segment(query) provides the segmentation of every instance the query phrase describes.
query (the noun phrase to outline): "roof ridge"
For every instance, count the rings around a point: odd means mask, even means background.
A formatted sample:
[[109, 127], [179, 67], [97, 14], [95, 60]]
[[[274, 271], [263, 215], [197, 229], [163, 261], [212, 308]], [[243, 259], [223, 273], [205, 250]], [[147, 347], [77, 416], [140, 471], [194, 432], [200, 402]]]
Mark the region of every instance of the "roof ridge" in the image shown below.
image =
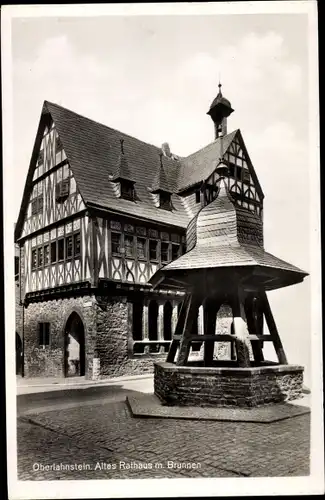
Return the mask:
[[[199, 153], [200, 153], [205, 150], [214, 145], [218, 142], [220, 142], [221, 137], [219, 137], [213, 141], [205, 146], [196, 151], [185, 157], [180, 157], [181, 160], [186, 160]], [[229, 138], [229, 136], [233, 135], [234, 136], [240, 129], [238, 128], [222, 137], [222, 139]]]
[[[85, 120], [87, 120], [93, 123], [120, 134], [127, 138], [135, 140], [147, 146], [151, 146], [161, 152], [161, 147], [157, 146], [153, 144], [121, 131], [116, 128], [111, 127], [98, 121], [76, 112], [70, 109], [55, 103], [45, 100], [43, 105], [48, 105], [56, 107], [80, 117]], [[179, 160], [172, 158], [166, 158], [173, 162], [178, 162]], [[179, 159], [185, 158], [178, 155]]]

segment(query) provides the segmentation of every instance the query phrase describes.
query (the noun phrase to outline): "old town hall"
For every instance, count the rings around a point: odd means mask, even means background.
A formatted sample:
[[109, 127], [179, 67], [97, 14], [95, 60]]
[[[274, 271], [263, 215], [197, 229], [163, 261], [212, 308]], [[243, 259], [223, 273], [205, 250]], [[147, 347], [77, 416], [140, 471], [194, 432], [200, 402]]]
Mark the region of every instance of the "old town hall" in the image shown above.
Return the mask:
[[[219, 83], [219, 91], [208, 111], [214, 127], [215, 138], [212, 143], [186, 157], [173, 155], [166, 142], [159, 148], [103, 125], [53, 103], [44, 102], [30, 163], [18, 220], [15, 229], [15, 242], [19, 252], [18, 294], [17, 335], [22, 351], [24, 376], [84, 376], [90, 379], [151, 371], [154, 360], [165, 358], [171, 341], [184, 294], [176, 281], [170, 289], [151, 286], [148, 281], [157, 270], [186, 252], [185, 241], [186, 229], [202, 208], [217, 198], [217, 166], [221, 160], [228, 166], [227, 185], [234, 202], [254, 215], [263, 224], [263, 193], [239, 130], [228, 133], [226, 120], [233, 111], [229, 101], [223, 97]], [[204, 310], [201, 306], [194, 326], [198, 334], [204, 330]], [[257, 239], [252, 231], [245, 236]]]

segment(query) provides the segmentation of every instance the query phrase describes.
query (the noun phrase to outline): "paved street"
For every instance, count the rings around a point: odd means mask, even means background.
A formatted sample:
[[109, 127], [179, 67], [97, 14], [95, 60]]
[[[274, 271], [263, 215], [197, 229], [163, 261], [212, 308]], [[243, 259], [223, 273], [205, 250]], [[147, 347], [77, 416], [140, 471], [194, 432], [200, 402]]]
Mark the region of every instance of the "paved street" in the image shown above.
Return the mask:
[[150, 392], [152, 388], [152, 379], [146, 379], [89, 388], [24, 395], [18, 397], [18, 478], [28, 480], [85, 479], [177, 477], [218, 477], [297, 476], [309, 474], [309, 414], [269, 424], [201, 421], [182, 421], [173, 419], [133, 418], [125, 402], [126, 396], [140, 392]]

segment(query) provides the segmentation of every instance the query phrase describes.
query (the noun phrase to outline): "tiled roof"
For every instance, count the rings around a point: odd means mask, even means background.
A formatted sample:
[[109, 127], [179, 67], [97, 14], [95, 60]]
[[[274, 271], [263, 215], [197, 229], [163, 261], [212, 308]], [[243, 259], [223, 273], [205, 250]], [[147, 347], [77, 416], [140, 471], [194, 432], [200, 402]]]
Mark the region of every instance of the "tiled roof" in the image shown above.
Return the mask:
[[263, 228], [258, 217], [248, 211], [236, 206], [230, 195], [224, 180], [221, 180], [218, 196], [213, 202], [201, 209], [197, 216], [189, 223], [187, 233], [187, 241], [190, 240], [189, 251], [174, 261], [163, 267], [151, 278], [150, 283], [155, 284], [158, 278], [165, 277], [167, 287], [170, 273], [175, 277], [175, 273], [184, 271], [187, 273], [194, 270], [203, 269], [211, 269], [247, 267], [255, 267], [264, 268], [266, 275], [272, 275], [269, 270], [275, 271], [275, 276], [278, 280], [276, 287], [283, 286], [282, 279], [288, 280], [288, 272], [292, 283], [301, 281], [307, 274], [299, 268], [276, 257], [264, 251], [263, 244]]
[[133, 181], [132, 174], [129, 167], [127, 158], [125, 154], [124, 155], [123, 144], [124, 140], [121, 140], [121, 150], [117, 163], [115, 170], [113, 170], [112, 179], [110, 180], [116, 180], [116, 181], [120, 179], [126, 180]]
[[[157, 178], [157, 173], [160, 168], [160, 157], [161, 149], [91, 120], [55, 104], [46, 101], [45, 106], [50, 113], [53, 119], [75, 176], [78, 187], [85, 203], [94, 205], [135, 216], [181, 227], [187, 227], [189, 219], [184, 208], [182, 199], [176, 194], [172, 195], [173, 211], [162, 210], [156, 207], [150, 189]], [[120, 159], [121, 148], [120, 147], [120, 139], [124, 139], [123, 147], [128, 167], [128, 174], [134, 179], [137, 199], [135, 202], [115, 197], [114, 184], [110, 181], [109, 176], [116, 174], [116, 167]], [[179, 161], [165, 157], [163, 161], [170, 185], [173, 185], [173, 193], [177, 191], [176, 181]]]
[[[187, 208], [187, 201], [179, 193], [207, 179], [214, 171], [222, 153], [225, 153], [238, 131], [233, 132], [216, 140], [205, 147], [187, 157], [163, 156], [161, 165], [161, 157], [162, 149], [80, 115], [56, 104], [45, 101], [42, 114], [50, 113], [53, 119], [76, 180], [78, 188], [85, 203], [89, 207], [94, 206], [140, 218], [180, 227], [186, 228], [193, 215]], [[31, 187], [34, 167], [43, 132], [39, 127], [32, 155], [19, 216], [14, 238], [19, 238]], [[116, 185], [112, 180], [124, 177], [135, 182], [136, 202], [116, 197]], [[157, 207], [157, 195], [152, 193], [156, 188], [171, 192], [172, 210], [168, 211]]]
[[161, 153], [160, 158], [160, 166], [157, 170], [155, 179], [152, 185], [152, 190], [153, 192], [164, 191], [170, 193], [176, 192], [175, 191], [175, 179], [171, 178], [171, 180], [167, 172], [168, 167], [164, 165], [163, 155]]
[[238, 130], [236, 130], [221, 138], [219, 138], [205, 147], [187, 157], [180, 160], [180, 166], [178, 172], [177, 186], [179, 190], [184, 190], [208, 178], [212, 174], [218, 163], [221, 156], [226, 152], [235, 136]]
[[192, 250], [183, 255], [176, 260], [165, 266], [162, 270], [167, 271], [185, 269], [195, 269], [219, 267], [246, 266], [263, 266], [283, 270], [290, 271], [304, 275], [308, 274], [295, 266], [280, 259], [265, 251], [260, 247], [256, 247], [252, 245], [241, 245], [238, 243], [220, 245], [213, 248], [208, 246], [202, 246], [198, 245]]

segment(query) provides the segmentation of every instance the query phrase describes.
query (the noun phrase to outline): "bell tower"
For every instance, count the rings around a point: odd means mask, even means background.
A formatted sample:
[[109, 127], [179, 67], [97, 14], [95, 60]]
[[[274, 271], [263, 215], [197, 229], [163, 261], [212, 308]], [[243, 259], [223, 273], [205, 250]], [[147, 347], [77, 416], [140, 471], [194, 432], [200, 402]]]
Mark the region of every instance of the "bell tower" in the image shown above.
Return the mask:
[[215, 139], [216, 139], [227, 134], [227, 117], [234, 111], [232, 108], [229, 100], [223, 97], [221, 90], [222, 85], [219, 81], [218, 88], [219, 86], [219, 91], [216, 97], [213, 101], [208, 112], [207, 113], [211, 118], [214, 124], [215, 132]]

